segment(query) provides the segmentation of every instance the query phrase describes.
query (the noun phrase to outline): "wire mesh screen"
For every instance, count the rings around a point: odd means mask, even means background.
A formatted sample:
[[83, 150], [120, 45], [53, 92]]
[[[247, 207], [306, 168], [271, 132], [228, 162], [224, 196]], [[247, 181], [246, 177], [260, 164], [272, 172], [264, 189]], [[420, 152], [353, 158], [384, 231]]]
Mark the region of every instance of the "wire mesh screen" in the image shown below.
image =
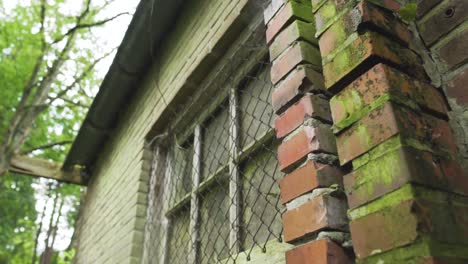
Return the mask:
[[279, 142], [275, 138], [273, 130], [273, 111], [270, 100], [273, 89], [270, 79], [270, 66], [264, 33], [265, 29], [260, 15], [255, 25], [247, 28], [218, 64], [223, 66], [213, 68], [212, 79], [208, 76], [203, 85], [185, 97], [184, 103], [172, 109], [174, 117], [164, 137], [152, 142], [153, 158], [150, 180], [150, 198], [145, 243], [145, 262], [166, 264], [207, 263], [243, 263], [250, 260], [259, 252], [267, 255], [275, 252], [269, 245], [282, 243], [282, 230], [281, 213], [283, 209], [279, 199], [278, 181], [282, 176], [276, 160], [276, 150]]

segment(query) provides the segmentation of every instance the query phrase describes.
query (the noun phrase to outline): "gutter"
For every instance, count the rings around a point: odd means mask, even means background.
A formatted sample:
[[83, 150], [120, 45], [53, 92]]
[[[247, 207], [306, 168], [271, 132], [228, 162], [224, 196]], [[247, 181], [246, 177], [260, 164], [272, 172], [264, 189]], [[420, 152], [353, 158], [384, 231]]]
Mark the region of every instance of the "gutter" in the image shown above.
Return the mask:
[[152, 62], [152, 57], [156, 54], [162, 40], [171, 27], [184, 0], [141, 0], [114, 59], [87, 114], [67, 156], [62, 169], [67, 171], [78, 165], [87, 169], [92, 168], [97, 157], [106, 142], [111, 131], [115, 128], [118, 121], [121, 109], [124, 109], [140, 86], [139, 82], [143, 79]]

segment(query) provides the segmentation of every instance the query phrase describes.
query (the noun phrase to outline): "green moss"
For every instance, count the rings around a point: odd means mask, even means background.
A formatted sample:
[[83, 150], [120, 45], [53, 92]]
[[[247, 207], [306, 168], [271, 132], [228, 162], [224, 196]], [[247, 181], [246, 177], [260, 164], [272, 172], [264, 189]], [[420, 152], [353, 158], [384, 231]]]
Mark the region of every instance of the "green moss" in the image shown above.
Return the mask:
[[380, 157], [401, 147], [405, 145], [401, 142], [403, 142], [400, 135], [396, 135], [383, 142], [371, 150], [367, 153], [366, 157], [362, 157], [362, 156], [357, 158], [352, 162], [354, 170], [356, 170], [370, 161], [380, 158]]
[[447, 200], [456, 205], [466, 206], [467, 198], [458, 195], [452, 194], [442, 191], [427, 188], [409, 183], [407, 183], [400, 188], [389, 193], [365, 205], [348, 211], [348, 215], [351, 220], [355, 220], [367, 215], [383, 210], [388, 207], [392, 207], [404, 201], [415, 199], [423, 200], [438, 204], [447, 204]]
[[417, 7], [417, 3], [413, 2], [402, 6], [398, 12], [400, 16], [405, 22], [409, 23], [415, 20], [416, 19]]
[[[347, 42], [343, 49], [338, 51], [335, 55], [331, 55], [326, 57], [323, 62], [324, 66], [324, 71], [326, 79], [326, 86], [329, 87], [333, 85], [333, 84], [358, 66], [366, 57], [365, 57], [368, 51], [366, 45], [366, 40], [371, 37], [371, 33], [367, 33], [360, 37], [360, 41], [351, 41]], [[355, 34], [349, 37], [358, 39], [359, 35]]]
[[336, 99], [332, 98], [332, 102], [342, 100], [340, 103], [343, 104], [346, 111], [347, 117], [338, 122], [335, 123], [332, 128], [334, 133], [337, 133], [343, 129], [348, 127], [375, 109], [382, 105], [386, 102], [390, 101], [390, 94], [386, 93], [380, 96], [373, 101], [369, 104], [364, 106], [361, 96], [356, 90], [350, 90], [352, 91], [341, 97], [337, 97]]
[[355, 0], [349, 0], [345, 5], [338, 8], [337, 7], [335, 3], [336, 2], [330, 1], [328, 2], [321, 7], [318, 11], [318, 13], [321, 18], [323, 26], [317, 30], [316, 36], [318, 37], [332, 25], [344, 15], [349, 12], [350, 9], [353, 8], [357, 1]]
[[407, 184], [402, 187], [390, 193], [383, 196], [368, 204], [348, 211], [348, 216], [351, 220], [355, 220], [367, 215], [377, 212], [384, 209], [398, 204], [404, 201], [412, 199], [415, 196], [413, 187], [411, 184]]
[[328, 20], [334, 17], [337, 13], [336, 7], [334, 3], [333, 2], [329, 2], [322, 6], [322, 7], [319, 11], [319, 13], [322, 19], [324, 20]]
[[315, 22], [314, 16], [312, 12], [311, 13], [311, 8], [309, 5], [305, 5], [297, 2], [295, 1], [288, 2], [291, 6], [292, 11], [295, 16], [302, 19], [302, 20], [313, 23]]

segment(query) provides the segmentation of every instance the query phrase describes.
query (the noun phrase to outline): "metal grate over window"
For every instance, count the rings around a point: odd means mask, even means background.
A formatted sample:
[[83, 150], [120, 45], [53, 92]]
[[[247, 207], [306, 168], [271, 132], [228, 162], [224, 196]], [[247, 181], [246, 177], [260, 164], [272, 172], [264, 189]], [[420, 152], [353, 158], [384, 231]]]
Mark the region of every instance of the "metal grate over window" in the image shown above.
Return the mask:
[[274, 136], [273, 125], [273, 111], [270, 100], [273, 89], [270, 79], [270, 65], [264, 37], [264, 27], [260, 16], [255, 27], [247, 29], [239, 39], [220, 62], [218, 71], [207, 77], [207, 84], [186, 98], [186, 102], [177, 109], [173, 109], [174, 117], [164, 137], [154, 141], [152, 170], [150, 178], [150, 198], [145, 243], [145, 262], [166, 264], [207, 263], [248, 263], [252, 262], [277, 263], [278, 255], [283, 256], [282, 230], [281, 213], [283, 209], [279, 199], [278, 181], [282, 176], [276, 160], [276, 150], [279, 143]]

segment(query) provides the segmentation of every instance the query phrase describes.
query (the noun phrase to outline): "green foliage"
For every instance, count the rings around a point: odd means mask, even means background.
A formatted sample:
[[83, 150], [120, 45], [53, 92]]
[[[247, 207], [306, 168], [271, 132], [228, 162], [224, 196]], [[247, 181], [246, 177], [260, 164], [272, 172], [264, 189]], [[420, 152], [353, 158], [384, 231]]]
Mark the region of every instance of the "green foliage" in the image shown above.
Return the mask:
[[73, 249], [71, 249], [66, 251], [62, 254], [58, 256], [56, 264], [68, 264], [72, 263], [72, 261], [75, 255], [75, 250]]
[[31, 259], [34, 240], [37, 228], [34, 222], [37, 215], [35, 208], [35, 203], [34, 190], [32, 186], [33, 179], [30, 177], [11, 174], [8, 174], [0, 178], [0, 244], [0, 263], [29, 263]]
[[[33, 0], [28, 7], [20, 4], [11, 9], [6, 9], [9, 0], [0, 0], [0, 143], [4, 141], [4, 135], [11, 125], [10, 121], [16, 112], [24, 88], [33, 72], [37, 59], [44, 53], [44, 61], [38, 73], [37, 83], [45, 79], [53, 62], [59, 55], [67, 38], [53, 43], [74, 26], [86, 0], [76, 11], [64, 7], [77, 2], [73, 0], [61, 0], [47, 1], [44, 28], [44, 32], [40, 32], [41, 22], [41, 1]], [[92, 66], [96, 59], [104, 54], [103, 50], [100, 55], [90, 28], [77, 31], [71, 50], [67, 55], [55, 81], [52, 83], [48, 98], [45, 103], [49, 105], [35, 121], [30, 135], [22, 147], [22, 151], [26, 154], [59, 162], [63, 162], [70, 147], [69, 143], [48, 148], [31, 150], [50, 143], [73, 140], [92, 100], [96, 88], [101, 81], [92, 70], [83, 78], [79, 78], [81, 73]], [[31, 177], [8, 173], [4, 176], [0, 176], [0, 264], [21, 263], [31, 263], [35, 239], [38, 229], [37, 223], [39, 215], [35, 207], [37, 194], [34, 185], [39, 187], [38, 180]], [[78, 210], [81, 187], [63, 184], [56, 191], [63, 197], [67, 197], [65, 201], [65, 216], [69, 227], [73, 228]], [[89, 13], [81, 23], [90, 23], [95, 22], [98, 11], [104, 7], [92, 5]], [[74, 254], [74, 249], [58, 253], [57, 263], [69, 263]], [[44, 36], [47, 48], [43, 52], [42, 41]], [[67, 87], [72, 88], [63, 93]], [[60, 98], [53, 100], [60, 94]]]

